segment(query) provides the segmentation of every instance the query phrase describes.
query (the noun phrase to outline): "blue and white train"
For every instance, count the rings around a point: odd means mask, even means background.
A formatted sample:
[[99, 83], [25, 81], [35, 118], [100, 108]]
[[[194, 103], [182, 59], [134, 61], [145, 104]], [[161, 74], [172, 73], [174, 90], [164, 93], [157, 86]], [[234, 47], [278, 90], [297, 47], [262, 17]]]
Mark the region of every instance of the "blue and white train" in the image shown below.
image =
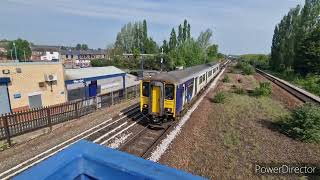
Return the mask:
[[210, 63], [196, 66], [188, 68], [181, 70], [177, 70], [169, 72], [160, 73], [153, 76], [144, 78], [140, 84], [140, 111], [144, 114], [150, 117], [153, 122], [160, 122], [164, 119], [174, 119], [180, 116], [182, 112], [195, 96], [199, 94], [204, 87], [217, 75], [222, 67], [225, 66], [228, 61], [224, 61], [217, 63]]

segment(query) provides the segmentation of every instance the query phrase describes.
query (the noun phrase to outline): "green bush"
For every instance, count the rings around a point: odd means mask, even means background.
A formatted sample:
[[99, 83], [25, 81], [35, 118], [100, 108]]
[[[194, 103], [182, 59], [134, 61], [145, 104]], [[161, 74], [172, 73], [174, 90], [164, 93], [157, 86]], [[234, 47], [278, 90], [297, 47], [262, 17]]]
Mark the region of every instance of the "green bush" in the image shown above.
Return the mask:
[[239, 94], [245, 94], [246, 93], [244, 89], [239, 87], [236, 87], [234, 91], [234, 93]]
[[222, 81], [226, 83], [229, 83], [230, 81], [230, 79], [228, 75], [225, 75]]
[[272, 91], [272, 87], [270, 82], [260, 82], [259, 85], [259, 87], [255, 88], [254, 92], [252, 93], [256, 96], [267, 96], [271, 95]]
[[281, 119], [279, 122], [282, 132], [290, 136], [303, 141], [310, 142], [320, 143], [320, 106], [311, 103], [307, 103], [294, 109], [290, 115], [286, 117]]
[[243, 69], [242, 68], [244, 74], [247, 75], [251, 75], [255, 73], [255, 71], [254, 67], [248, 64], [244, 66]]
[[224, 103], [226, 98], [225, 94], [222, 92], [217, 93], [214, 97], [213, 100], [214, 103]]
[[236, 66], [236, 68], [242, 70], [245, 75], [251, 75], [255, 73], [255, 70], [253, 66], [246, 62], [238, 62]]

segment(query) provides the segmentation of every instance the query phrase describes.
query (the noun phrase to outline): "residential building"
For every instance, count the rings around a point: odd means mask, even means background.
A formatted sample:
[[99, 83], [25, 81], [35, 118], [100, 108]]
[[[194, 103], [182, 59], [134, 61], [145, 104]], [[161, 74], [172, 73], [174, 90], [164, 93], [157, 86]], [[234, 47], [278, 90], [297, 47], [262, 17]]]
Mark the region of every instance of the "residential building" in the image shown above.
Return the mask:
[[64, 68], [61, 62], [21, 62], [19, 63], [0, 63], [0, 114], [41, 107], [64, 103], [67, 101], [67, 95], [65, 85], [65, 75]]
[[106, 58], [106, 51], [104, 50], [74, 50], [68, 49], [70, 50], [65, 50], [61, 51], [61, 59], [64, 64], [76, 66], [85, 67], [91, 66], [90, 65], [91, 60], [96, 59], [101, 59]]
[[38, 45], [32, 45], [31, 48], [32, 53], [31, 58], [32, 61], [59, 61], [60, 57], [60, 46], [56, 46]]

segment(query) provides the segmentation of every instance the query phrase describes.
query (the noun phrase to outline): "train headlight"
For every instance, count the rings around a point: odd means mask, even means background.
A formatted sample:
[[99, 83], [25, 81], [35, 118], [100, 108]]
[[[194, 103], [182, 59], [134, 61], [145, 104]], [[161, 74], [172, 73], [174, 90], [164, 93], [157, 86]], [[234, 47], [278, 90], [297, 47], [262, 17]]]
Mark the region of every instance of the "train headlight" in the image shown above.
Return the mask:
[[146, 108], [149, 106], [146, 104], [144, 104], [143, 107]]
[[172, 112], [172, 108], [166, 108], [166, 112], [172, 113], [170, 112]]

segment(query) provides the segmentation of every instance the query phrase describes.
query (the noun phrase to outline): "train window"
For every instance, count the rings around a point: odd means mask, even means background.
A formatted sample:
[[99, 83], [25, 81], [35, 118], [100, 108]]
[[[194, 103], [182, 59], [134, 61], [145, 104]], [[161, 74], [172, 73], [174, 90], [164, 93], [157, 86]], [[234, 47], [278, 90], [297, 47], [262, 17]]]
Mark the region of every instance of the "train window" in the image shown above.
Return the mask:
[[142, 86], [143, 86], [142, 88], [142, 92], [143, 96], [148, 97], [149, 97], [149, 82], [143, 82]]
[[168, 100], [173, 100], [174, 98], [174, 85], [170, 84], [166, 84], [165, 87], [165, 99]]

